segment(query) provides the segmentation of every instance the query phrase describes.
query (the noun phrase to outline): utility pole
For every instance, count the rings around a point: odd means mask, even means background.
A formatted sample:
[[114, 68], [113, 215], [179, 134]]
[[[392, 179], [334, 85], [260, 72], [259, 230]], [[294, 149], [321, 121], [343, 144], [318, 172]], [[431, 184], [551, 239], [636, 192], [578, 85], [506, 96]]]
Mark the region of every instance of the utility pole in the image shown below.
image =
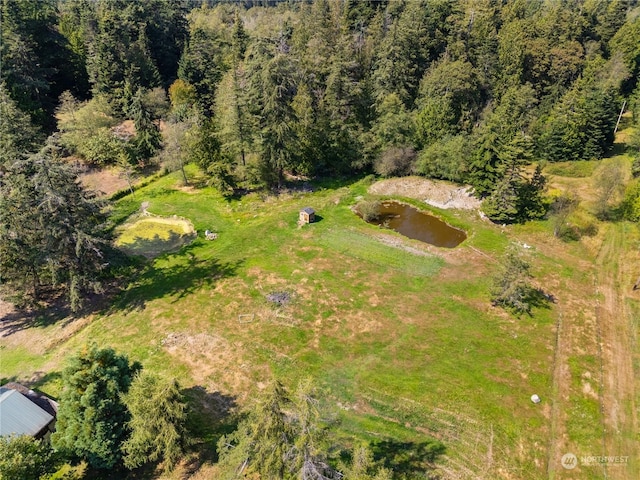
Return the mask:
[[626, 99], [623, 103], [623, 105], [619, 114], [616, 125], [614, 131], [614, 136], [616, 132], [617, 133], [618, 128], [626, 105]]

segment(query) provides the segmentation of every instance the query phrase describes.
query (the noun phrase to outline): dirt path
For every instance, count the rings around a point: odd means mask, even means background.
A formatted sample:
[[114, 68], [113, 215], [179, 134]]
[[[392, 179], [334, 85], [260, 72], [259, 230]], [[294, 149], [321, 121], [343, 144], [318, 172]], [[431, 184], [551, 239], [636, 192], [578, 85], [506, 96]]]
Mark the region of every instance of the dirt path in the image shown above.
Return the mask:
[[[633, 268], [637, 263], [637, 254], [626, 245], [625, 223], [605, 225], [606, 231], [593, 265], [593, 296], [581, 295], [579, 281], [567, 280], [577, 291], [572, 297], [560, 299], [553, 372], [553, 392], [548, 467], [548, 479], [581, 478], [598, 478], [627, 480], [640, 478], [640, 446], [636, 439], [638, 429], [636, 387], [633, 364], [636, 354], [632, 316], [627, 307], [627, 298], [631, 293]], [[561, 458], [567, 453], [575, 453], [578, 469], [563, 468]], [[627, 457], [628, 461], [609, 459], [595, 459], [591, 465], [585, 465], [582, 456], [596, 456]], [[587, 415], [577, 407], [586, 400], [598, 406], [598, 412], [592, 411]], [[574, 435], [579, 431], [583, 432], [578, 439]]]
[[569, 381], [570, 375], [567, 368], [568, 362], [568, 342], [565, 324], [566, 320], [563, 314], [563, 307], [560, 303], [558, 306], [560, 310], [556, 324], [556, 335], [553, 362], [553, 394], [551, 412], [551, 426], [548, 465], [548, 474], [550, 480], [554, 479], [558, 461], [566, 451], [566, 423], [567, 419], [566, 412], [562, 405], [568, 399], [569, 393]]
[[625, 224], [613, 224], [605, 236], [601, 250], [596, 261], [596, 291], [600, 300], [596, 313], [601, 334], [602, 388], [602, 404], [604, 419], [604, 455], [629, 456], [629, 465], [605, 465], [606, 478], [617, 479], [638, 479], [638, 464], [640, 460], [640, 446], [635, 438], [638, 431], [638, 424], [636, 404], [636, 381], [633, 368], [634, 350], [634, 333], [631, 327], [632, 318], [627, 308], [626, 298], [631, 291], [632, 272], [626, 270], [633, 265], [625, 261], [624, 255], [626, 251]]

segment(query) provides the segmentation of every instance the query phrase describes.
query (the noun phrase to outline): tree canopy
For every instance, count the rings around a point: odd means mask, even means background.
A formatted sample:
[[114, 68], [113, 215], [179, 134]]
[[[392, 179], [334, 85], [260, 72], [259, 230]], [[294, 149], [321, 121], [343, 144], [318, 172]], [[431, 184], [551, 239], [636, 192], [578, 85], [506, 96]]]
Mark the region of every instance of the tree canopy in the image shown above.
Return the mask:
[[180, 391], [178, 383], [174, 380], [168, 381], [143, 372], [136, 375], [123, 399], [131, 416], [128, 426], [131, 431], [131, 435], [124, 443], [122, 447], [124, 454], [124, 464], [129, 468], [135, 468], [147, 462], [162, 460], [165, 466], [165, 470], [171, 470], [182, 456], [187, 442], [185, 427], [186, 415], [186, 404]]
[[81, 308], [88, 293], [101, 291], [100, 274], [108, 265], [105, 253], [107, 249], [105, 226], [106, 214], [103, 208], [104, 202], [93, 193], [84, 189], [77, 180], [77, 175], [72, 166], [60, 160], [56, 141], [53, 137], [39, 152], [10, 165], [0, 180], [0, 275], [3, 283], [15, 287], [16, 292], [24, 301], [29, 299], [38, 301], [43, 287], [63, 290], [73, 310]]
[[56, 429], [51, 438], [53, 447], [75, 457], [86, 460], [92, 467], [99, 469], [110, 469], [118, 465], [122, 458], [122, 444], [130, 435], [129, 423], [131, 416], [121, 397], [127, 393], [135, 375], [142, 367], [137, 363], [131, 363], [125, 355], [121, 355], [109, 348], [99, 348], [94, 344], [85, 347], [80, 353], [70, 359], [62, 377], [63, 389], [60, 399], [60, 406], [57, 417]]
[[[73, 174], [63, 164], [66, 157], [100, 167], [118, 167], [128, 178], [158, 161], [165, 170], [181, 169], [186, 183], [185, 163], [195, 163], [206, 181], [228, 197], [245, 190], [282, 188], [290, 178], [374, 173], [384, 176], [419, 175], [469, 184], [484, 202], [486, 214], [497, 223], [522, 222], [546, 215], [545, 179], [537, 165], [548, 162], [600, 159], [612, 152], [616, 122], [622, 105], [637, 110], [639, 8], [635, 2], [538, 2], [475, 0], [408, 0], [369, 2], [315, 0], [310, 2], [192, 2], [180, 0], [20, 0], [2, 0], [0, 123], [0, 185], [4, 193], [0, 241], [2, 282], [13, 286], [23, 298], [38, 297], [44, 288], [62, 289], [75, 310], [88, 292], [98, 291], [106, 263], [102, 247], [104, 211], [92, 195], [74, 186]], [[46, 134], [55, 134], [55, 147], [41, 148]]]

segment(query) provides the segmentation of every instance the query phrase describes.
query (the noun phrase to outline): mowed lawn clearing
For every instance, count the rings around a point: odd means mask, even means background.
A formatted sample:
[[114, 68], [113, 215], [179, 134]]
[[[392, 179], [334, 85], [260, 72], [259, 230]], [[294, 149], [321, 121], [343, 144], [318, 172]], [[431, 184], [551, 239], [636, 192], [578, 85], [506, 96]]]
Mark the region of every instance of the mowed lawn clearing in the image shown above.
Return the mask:
[[119, 233], [114, 243], [119, 248], [129, 255], [139, 255], [149, 258], [153, 258], [164, 252], [178, 249], [193, 239], [195, 233], [190, 222], [184, 219], [177, 218], [151, 217], [147, 216], [137, 217], [118, 229]]
[[[151, 371], [177, 377], [184, 388], [200, 387], [210, 395], [219, 393], [241, 408], [275, 377], [293, 388], [300, 379], [312, 377], [322, 392], [322, 400], [339, 421], [332, 429], [349, 441], [390, 439], [418, 443], [435, 437], [448, 447], [439, 467], [444, 478], [504, 478], [537, 479], [547, 475], [551, 429], [557, 307], [535, 309], [533, 316], [514, 317], [490, 305], [488, 289], [508, 243], [531, 243], [532, 249], [522, 251], [532, 263], [537, 282], [559, 298], [593, 279], [579, 274], [581, 252], [548, 237], [549, 229], [543, 222], [527, 228], [503, 228], [481, 220], [475, 212], [445, 212], [423, 206], [468, 232], [469, 239], [455, 249], [437, 249], [365, 223], [350, 210], [360, 196], [367, 196], [367, 181], [261, 198], [256, 193], [226, 202], [212, 189], [180, 190], [178, 175], [169, 175], [117, 202], [115, 218], [125, 220], [145, 202], [153, 215], [186, 217], [200, 233], [206, 229], [219, 233], [211, 242], [201, 236], [177, 252], [159, 255], [107, 308], [84, 319], [68, 319], [51, 324], [28, 325], [1, 338], [2, 377], [28, 381], [36, 370], [44, 373], [37, 387], [55, 396], [61, 387], [56, 375], [64, 366], [65, 358], [90, 341], [122, 351]], [[316, 224], [297, 227], [298, 210], [311, 205], [321, 218]], [[211, 440], [215, 438], [216, 415], [200, 411], [201, 431]], [[266, 295], [285, 292], [289, 301], [284, 306], [269, 302]], [[43, 338], [52, 339], [33, 356], [27, 346]], [[529, 398], [535, 393], [543, 399], [537, 406]]]

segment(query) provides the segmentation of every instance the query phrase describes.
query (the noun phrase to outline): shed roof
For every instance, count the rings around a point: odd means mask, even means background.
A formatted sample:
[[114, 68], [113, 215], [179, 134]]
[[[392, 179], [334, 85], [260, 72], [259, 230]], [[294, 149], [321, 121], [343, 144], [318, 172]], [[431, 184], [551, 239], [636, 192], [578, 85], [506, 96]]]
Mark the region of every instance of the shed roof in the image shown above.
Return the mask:
[[305, 208], [300, 211], [302, 211], [310, 215], [315, 213], [314, 209], [310, 207], [305, 207]]
[[43, 394], [30, 389], [21, 384], [14, 382], [9, 382], [0, 386], [0, 387], [17, 391], [41, 408], [54, 417], [57, 415], [58, 403]]
[[19, 392], [15, 390], [0, 387], [0, 436], [15, 434], [18, 435], [36, 435], [53, 420], [53, 416], [48, 413]]

